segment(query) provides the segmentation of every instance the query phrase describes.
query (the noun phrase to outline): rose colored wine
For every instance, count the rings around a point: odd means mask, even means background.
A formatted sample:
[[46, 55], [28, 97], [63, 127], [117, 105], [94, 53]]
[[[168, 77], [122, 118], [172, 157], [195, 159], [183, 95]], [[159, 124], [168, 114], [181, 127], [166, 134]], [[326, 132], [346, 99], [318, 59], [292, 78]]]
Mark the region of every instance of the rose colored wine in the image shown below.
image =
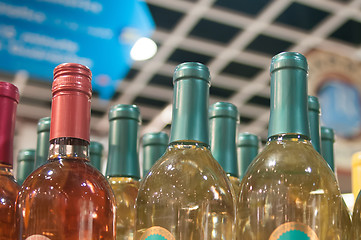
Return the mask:
[[89, 144], [90, 107], [91, 89], [91, 71], [80, 64], [60, 64], [54, 71], [53, 93], [50, 138], [49, 157], [48, 161], [32, 173], [25, 181], [22, 187], [17, 200], [17, 213], [19, 234], [17, 239], [34, 240], [84, 240], [115, 239], [115, 199], [109, 183], [101, 173], [89, 164], [88, 148]]
[[0, 156], [0, 240], [16, 239], [17, 232], [16, 231], [15, 204], [18, 193], [20, 188], [16, 182], [12, 174], [13, 158], [13, 140], [15, 124], [16, 110], [17, 104], [19, 100], [19, 95], [17, 87], [16, 87], [10, 83], [4, 82], [0, 82]]

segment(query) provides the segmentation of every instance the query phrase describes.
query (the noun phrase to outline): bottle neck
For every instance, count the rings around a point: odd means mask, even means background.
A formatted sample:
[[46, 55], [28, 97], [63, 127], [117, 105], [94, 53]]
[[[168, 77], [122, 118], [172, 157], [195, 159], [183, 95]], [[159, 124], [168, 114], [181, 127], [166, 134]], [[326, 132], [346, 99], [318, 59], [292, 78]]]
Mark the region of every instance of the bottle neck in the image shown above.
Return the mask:
[[238, 148], [238, 162], [239, 176], [241, 179], [244, 175], [248, 167], [256, 156], [257, 156], [258, 152], [258, 145], [239, 145]]
[[308, 113], [310, 128], [310, 130], [311, 142], [313, 146], [318, 153], [321, 153], [320, 138], [320, 128], [319, 119], [319, 115], [318, 111], [310, 110], [309, 109]]
[[114, 119], [109, 122], [109, 148], [107, 168], [106, 172], [106, 176], [111, 177], [131, 177], [139, 179], [140, 177], [140, 173], [137, 148], [138, 125], [138, 121], [134, 119], [124, 118], [120, 118], [118, 119]]
[[147, 173], [157, 160], [165, 153], [167, 146], [168, 145], [160, 144], [148, 144], [150, 145], [143, 146], [143, 176]]
[[309, 137], [309, 128], [307, 106], [307, 72], [302, 69], [288, 67], [290, 68], [282, 68], [274, 71], [271, 75], [271, 94], [270, 115], [268, 137], [283, 134], [289, 134], [287, 133], [302, 135]]
[[311, 144], [310, 142], [310, 138], [309, 137], [304, 135], [291, 133], [286, 133], [288, 134], [284, 134], [274, 135], [268, 138], [268, 140], [267, 144], [268, 144], [272, 142], [283, 142], [287, 141], [296, 142], [302, 142], [306, 143]]
[[172, 121], [170, 142], [188, 140], [192, 140], [202, 142], [209, 145], [208, 126], [208, 110], [209, 88], [209, 83], [202, 79], [184, 78], [174, 82], [174, 91], [172, 115]]
[[38, 132], [37, 139], [36, 153], [35, 164], [35, 168], [39, 167], [40, 166], [46, 162], [48, 158], [50, 144], [49, 141], [50, 135], [50, 131], [41, 131], [43, 132]]
[[89, 154], [88, 150], [89, 142], [85, 141], [86, 140], [81, 139], [66, 137], [59, 137], [61, 138], [56, 138], [51, 140], [50, 142], [49, 153], [49, 161], [56, 160], [76, 159], [84, 161], [89, 161]]
[[334, 173], [335, 170], [334, 158], [334, 152], [333, 141], [328, 139], [323, 139], [322, 142], [322, 155], [323, 157], [326, 161]]
[[209, 120], [210, 126], [210, 146], [213, 157], [217, 160], [225, 171], [227, 173], [235, 177], [238, 177], [237, 165], [237, 161], [236, 142], [235, 143], [236, 135], [236, 119], [229, 117], [214, 117]]
[[9, 165], [12, 169], [13, 161], [13, 141], [15, 129], [16, 110], [17, 106], [17, 102], [10, 98], [6, 97], [0, 96], [0, 103], [1, 107], [0, 122], [0, 164]]

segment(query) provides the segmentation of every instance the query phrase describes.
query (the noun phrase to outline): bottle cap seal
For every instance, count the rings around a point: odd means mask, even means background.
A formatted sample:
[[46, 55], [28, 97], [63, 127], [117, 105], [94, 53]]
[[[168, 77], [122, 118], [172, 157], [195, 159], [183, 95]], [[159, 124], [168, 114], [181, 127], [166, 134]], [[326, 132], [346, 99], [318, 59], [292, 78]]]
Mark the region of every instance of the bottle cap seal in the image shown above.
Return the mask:
[[313, 111], [320, 113], [320, 106], [318, 98], [314, 96], [310, 96], [309, 94], [308, 99], [308, 110]]
[[328, 141], [334, 142], [335, 140], [334, 136], [334, 132], [332, 128], [328, 128], [328, 127], [321, 126], [321, 139], [324, 140], [330, 140]]
[[37, 127], [37, 131], [38, 133], [46, 131], [50, 131], [51, 119], [50, 117], [45, 117], [40, 119], [39, 119]]
[[34, 161], [35, 157], [35, 149], [22, 149], [24, 150], [20, 150], [18, 154], [18, 162], [23, 161]]
[[109, 121], [116, 119], [119, 119], [124, 118], [136, 120], [136, 121], [141, 122], [140, 113], [139, 109], [136, 105], [118, 104], [119, 105], [112, 106], [110, 110], [109, 111], [109, 116], [108, 114]]
[[205, 81], [210, 84], [210, 73], [208, 68], [204, 65], [200, 63], [194, 62], [184, 62], [186, 63], [179, 64], [176, 68], [173, 77], [173, 83], [184, 78], [191, 78], [200, 79]]
[[65, 63], [57, 66], [54, 70], [54, 79], [52, 89], [52, 112], [51, 119], [50, 140], [62, 137], [68, 137], [81, 139], [89, 142], [90, 138], [90, 114], [92, 90], [91, 81], [91, 71], [87, 67], [80, 64], [70, 63]]
[[168, 135], [164, 132], [157, 132], [153, 133], [148, 133], [144, 134], [142, 138], [142, 142], [143, 146], [152, 145], [167, 145], [169, 141], [169, 139]]
[[6, 82], [0, 82], [0, 97], [7, 97], [12, 99], [13, 100], [17, 103], [19, 102], [19, 92], [18, 88], [14, 85], [10, 83]]
[[271, 73], [277, 70], [284, 68], [299, 68], [307, 72], [308, 72], [308, 66], [306, 58], [301, 54], [296, 52], [282, 52], [273, 57], [271, 63], [270, 71]]
[[244, 132], [246, 133], [239, 133], [238, 138], [237, 146], [241, 147], [242, 146], [253, 146], [258, 147], [259, 145], [259, 137], [256, 135], [250, 133]]
[[238, 120], [238, 111], [236, 106], [230, 103], [226, 102], [217, 102], [210, 107], [209, 112], [209, 118], [218, 117], [225, 117], [234, 118], [237, 122]]

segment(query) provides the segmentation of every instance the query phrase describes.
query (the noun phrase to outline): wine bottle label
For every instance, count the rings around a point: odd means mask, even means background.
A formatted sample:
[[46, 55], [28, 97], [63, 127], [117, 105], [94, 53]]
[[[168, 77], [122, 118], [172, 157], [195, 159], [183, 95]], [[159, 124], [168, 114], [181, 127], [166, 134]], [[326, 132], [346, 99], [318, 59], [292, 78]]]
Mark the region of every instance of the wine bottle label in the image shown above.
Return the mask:
[[304, 224], [296, 222], [290, 222], [283, 224], [276, 228], [271, 235], [269, 239], [270, 240], [319, 240], [319, 239], [314, 231], [308, 226]]
[[28, 237], [24, 240], [52, 240], [50, 239], [49, 238], [42, 235], [33, 235]]
[[145, 231], [141, 237], [141, 240], [175, 240], [175, 237], [166, 229], [158, 226], [154, 226], [154, 227], [149, 228]]

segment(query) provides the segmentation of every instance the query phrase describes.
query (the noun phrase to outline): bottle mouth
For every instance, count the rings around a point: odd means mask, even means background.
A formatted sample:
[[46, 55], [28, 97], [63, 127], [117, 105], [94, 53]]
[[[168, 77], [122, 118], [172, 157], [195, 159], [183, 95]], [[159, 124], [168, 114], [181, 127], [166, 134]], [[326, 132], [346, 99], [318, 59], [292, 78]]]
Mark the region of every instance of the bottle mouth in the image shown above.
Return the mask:
[[89, 68], [83, 65], [74, 63], [64, 63], [57, 66], [54, 70], [54, 79], [52, 88], [53, 96], [59, 91], [76, 91], [83, 92], [91, 97], [92, 93], [92, 89], [91, 82], [92, 74]]
[[271, 75], [274, 71], [284, 68], [298, 68], [305, 71], [307, 74], [308, 70], [308, 66], [306, 58], [301, 54], [296, 52], [283, 52], [278, 54], [273, 57], [271, 62], [270, 71]]
[[10, 83], [6, 82], [0, 82], [0, 96], [7, 97], [12, 99], [18, 103], [19, 101], [19, 92], [18, 88], [14, 85]]
[[174, 72], [173, 79], [173, 84], [177, 81], [186, 78], [191, 78], [200, 79], [206, 81], [209, 85], [210, 83], [210, 73], [208, 67], [200, 63], [196, 62], [184, 62], [186, 63], [179, 64], [176, 68]]

